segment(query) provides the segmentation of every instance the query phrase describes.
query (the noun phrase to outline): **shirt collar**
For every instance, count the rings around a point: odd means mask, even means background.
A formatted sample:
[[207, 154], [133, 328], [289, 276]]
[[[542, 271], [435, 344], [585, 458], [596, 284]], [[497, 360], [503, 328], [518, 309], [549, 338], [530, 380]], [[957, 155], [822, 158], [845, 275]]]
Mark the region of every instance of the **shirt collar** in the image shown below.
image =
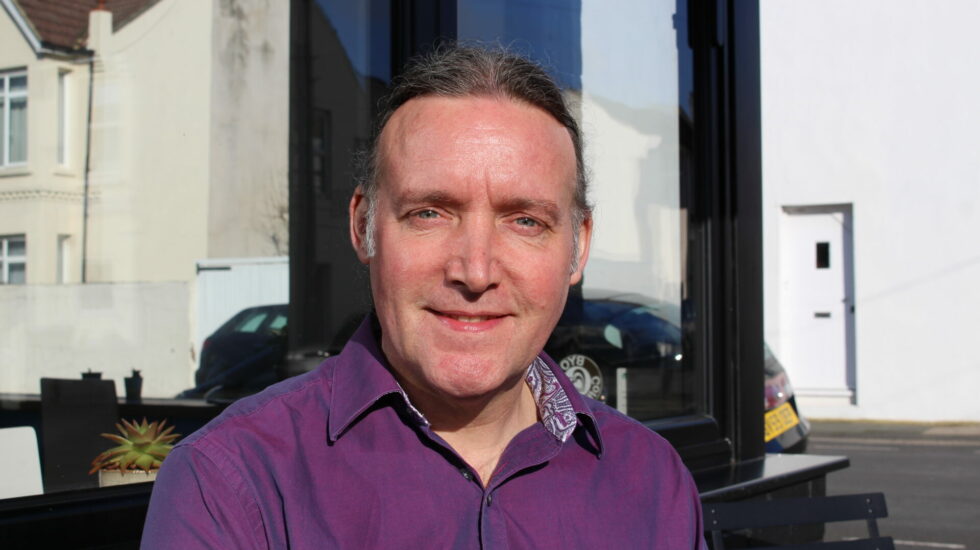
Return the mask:
[[[428, 421], [412, 404], [407, 395], [387, 368], [387, 361], [379, 345], [377, 320], [372, 312], [362, 323], [337, 358], [337, 363], [332, 371], [330, 414], [327, 428], [330, 441], [336, 441], [360, 417], [386, 396], [393, 396], [404, 403], [407, 415], [418, 425], [428, 425]], [[542, 424], [548, 432], [561, 442], [566, 442], [580, 423], [587, 428], [601, 456], [602, 444], [596, 422], [589, 403], [574, 387], [561, 370], [548, 356], [542, 353], [530, 364], [525, 378], [536, 401]]]
[[330, 414], [328, 420], [328, 436], [331, 441], [335, 441], [362, 415], [383, 398], [390, 395], [401, 398], [406, 406], [405, 409], [413, 421], [421, 425], [427, 425], [428, 421], [410, 402], [404, 391], [386, 367], [387, 361], [380, 348], [376, 334], [376, 318], [372, 312], [360, 325], [337, 358], [337, 363], [332, 370]]

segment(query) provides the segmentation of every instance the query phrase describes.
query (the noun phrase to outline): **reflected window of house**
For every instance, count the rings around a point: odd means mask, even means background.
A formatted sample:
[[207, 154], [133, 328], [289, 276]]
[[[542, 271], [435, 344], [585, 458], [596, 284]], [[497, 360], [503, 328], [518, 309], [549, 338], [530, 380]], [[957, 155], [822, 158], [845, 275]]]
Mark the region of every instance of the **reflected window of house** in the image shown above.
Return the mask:
[[70, 71], [64, 70], [59, 70], [58, 75], [58, 128], [57, 159], [59, 164], [63, 166], [68, 165], [68, 159], [70, 143], [69, 142], [69, 93]]
[[26, 162], [27, 158], [27, 109], [28, 103], [27, 74], [23, 71], [14, 71], [10, 72], [0, 72], [0, 166], [14, 165]]
[[26, 241], [23, 235], [16, 235], [12, 236], [0, 236], [0, 283], [5, 284], [24, 284], [26, 281]]

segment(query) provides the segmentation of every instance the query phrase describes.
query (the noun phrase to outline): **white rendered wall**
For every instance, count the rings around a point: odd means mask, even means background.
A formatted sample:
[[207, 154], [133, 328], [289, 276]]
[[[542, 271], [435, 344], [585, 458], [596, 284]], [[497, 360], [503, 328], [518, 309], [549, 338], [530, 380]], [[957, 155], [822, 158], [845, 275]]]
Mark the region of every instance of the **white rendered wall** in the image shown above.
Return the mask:
[[280, 256], [288, 253], [288, 184], [289, 46], [289, 2], [260, 0], [213, 1], [213, 30], [211, 39], [210, 170], [207, 237], [207, 258]]
[[164, 0], [155, 4], [117, 32], [110, 35], [98, 53], [93, 100], [92, 155], [91, 183], [94, 198], [90, 212], [89, 259], [89, 281], [190, 281], [194, 279], [196, 259], [206, 256], [208, 193], [210, 174], [211, 44], [212, 22], [211, 2], [199, 0]]
[[134, 368], [140, 370], [144, 379], [143, 392], [144, 397], [171, 397], [194, 385], [190, 357], [191, 328], [187, 305], [189, 298], [189, 283], [126, 283], [71, 285], [20, 285], [0, 286], [0, 393], [39, 393], [40, 377], [79, 378], [80, 373], [89, 369], [103, 373], [102, 378], [115, 380], [117, 395], [125, 395], [123, 380]]
[[812, 417], [933, 421], [980, 420], [980, 355], [975, 346], [980, 329], [980, 149], [980, 66], [977, 61], [980, 1], [815, 0], [803, 1], [763, 0], [761, 6], [762, 111], [765, 250], [766, 339], [779, 356], [779, 222], [784, 205], [853, 204], [856, 341], [856, 404], [801, 398], [801, 412]]

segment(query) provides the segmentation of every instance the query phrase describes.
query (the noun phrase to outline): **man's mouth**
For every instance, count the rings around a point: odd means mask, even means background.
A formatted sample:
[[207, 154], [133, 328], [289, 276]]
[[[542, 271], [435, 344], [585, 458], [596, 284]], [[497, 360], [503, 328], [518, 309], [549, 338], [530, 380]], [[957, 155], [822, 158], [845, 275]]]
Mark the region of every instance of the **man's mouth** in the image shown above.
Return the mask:
[[482, 312], [477, 313], [463, 312], [445, 311], [430, 309], [431, 312], [454, 328], [468, 331], [475, 330], [489, 329], [506, 316], [505, 314]]
[[452, 315], [446, 315], [446, 316], [461, 322], [470, 323], [477, 323], [489, 320], [492, 316], [474, 316]]

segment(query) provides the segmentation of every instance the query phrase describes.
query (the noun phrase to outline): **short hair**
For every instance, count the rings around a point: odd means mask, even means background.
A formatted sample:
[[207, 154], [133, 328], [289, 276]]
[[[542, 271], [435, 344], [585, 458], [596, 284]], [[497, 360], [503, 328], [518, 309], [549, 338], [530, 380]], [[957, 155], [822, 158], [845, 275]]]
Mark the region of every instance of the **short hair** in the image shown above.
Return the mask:
[[382, 131], [396, 110], [412, 99], [427, 96], [458, 97], [480, 96], [503, 97], [522, 102], [544, 110], [567, 129], [572, 141], [576, 162], [573, 221], [576, 228], [591, 215], [592, 209], [587, 197], [588, 181], [583, 155], [583, 143], [580, 129], [556, 83], [539, 65], [523, 57], [500, 48], [487, 48], [456, 44], [442, 45], [429, 53], [410, 60], [404, 72], [393, 81], [393, 87], [380, 102], [376, 128], [368, 149], [361, 157], [357, 180], [368, 202], [368, 255], [373, 255], [373, 238], [374, 206], [380, 172], [379, 143]]

